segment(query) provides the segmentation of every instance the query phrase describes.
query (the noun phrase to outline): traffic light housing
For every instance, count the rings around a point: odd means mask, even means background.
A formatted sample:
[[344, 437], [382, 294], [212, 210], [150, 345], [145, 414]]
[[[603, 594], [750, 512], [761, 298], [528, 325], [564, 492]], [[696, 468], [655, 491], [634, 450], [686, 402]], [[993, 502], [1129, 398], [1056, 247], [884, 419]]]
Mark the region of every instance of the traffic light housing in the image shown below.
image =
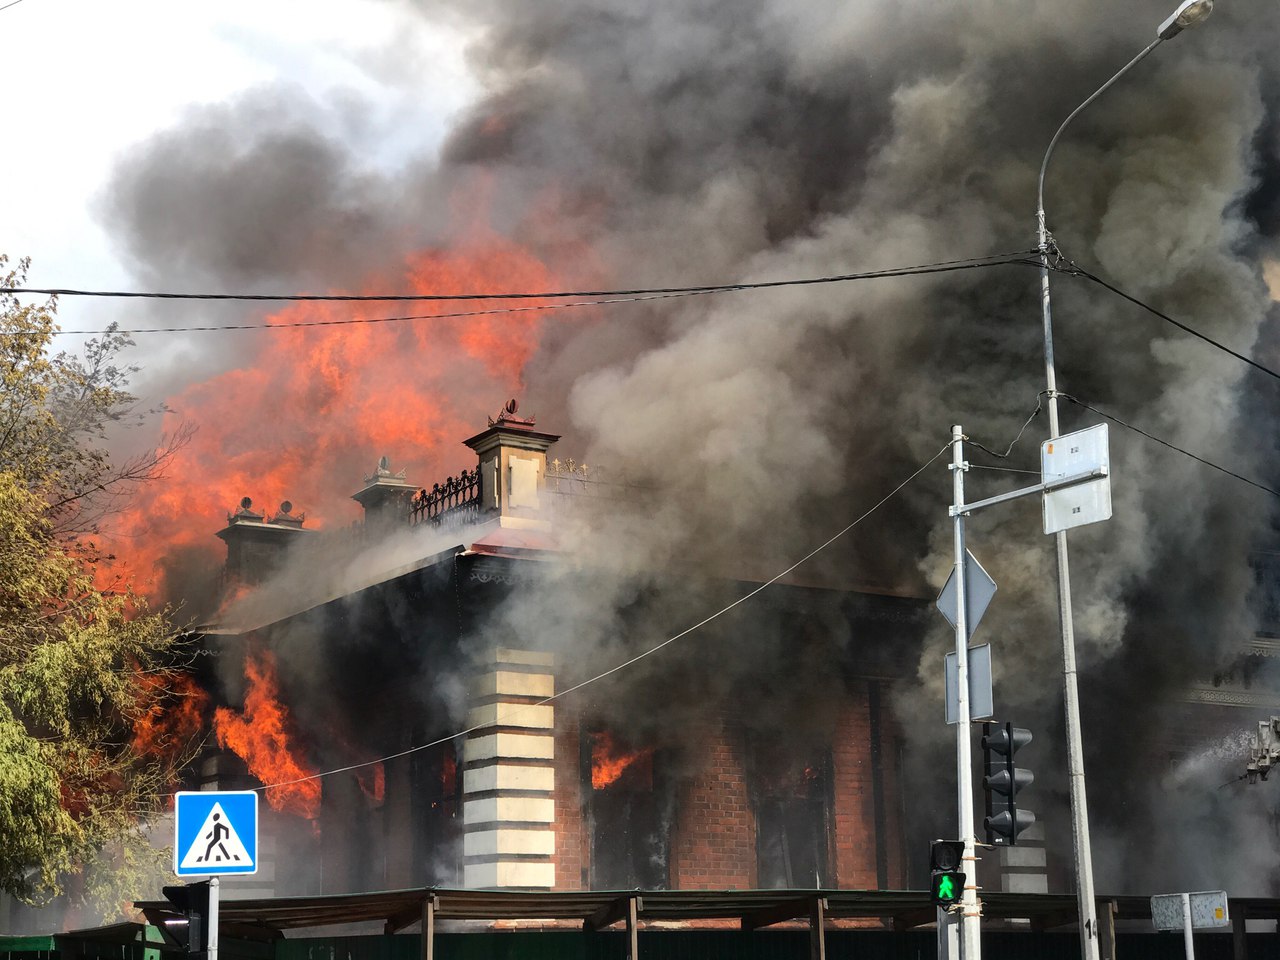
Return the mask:
[[962, 871], [964, 847], [964, 841], [936, 840], [931, 843], [930, 862], [931, 873], [930, 884], [930, 893], [932, 902], [939, 907], [947, 908], [961, 900], [966, 880], [966, 874]]
[[985, 722], [983, 726], [982, 744], [985, 768], [983, 783], [986, 799], [986, 814], [984, 822], [987, 843], [995, 845], [1016, 845], [1017, 836], [1036, 821], [1033, 811], [1021, 807], [1018, 794], [1035, 780], [1033, 772], [1017, 765], [1016, 753], [1033, 739], [1031, 732], [1008, 723]]
[[188, 884], [162, 887], [164, 895], [188, 921], [184, 931], [180, 925], [167, 926], [168, 931], [190, 955], [208, 953], [210, 885], [208, 880]]

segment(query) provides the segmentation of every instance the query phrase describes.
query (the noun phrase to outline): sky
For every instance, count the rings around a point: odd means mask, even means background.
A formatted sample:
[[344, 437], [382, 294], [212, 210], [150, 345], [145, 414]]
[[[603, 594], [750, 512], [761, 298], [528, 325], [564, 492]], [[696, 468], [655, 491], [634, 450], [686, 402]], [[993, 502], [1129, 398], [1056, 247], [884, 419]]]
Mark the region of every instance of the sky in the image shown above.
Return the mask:
[[[475, 94], [478, 86], [463, 61], [467, 38], [459, 25], [430, 24], [401, 3], [384, 0], [343, 0], [314, 3], [278, 2], [175, 3], [164, 0], [24, 0], [0, 12], [0, 87], [9, 92], [5, 114], [8, 144], [0, 154], [0, 178], [7, 198], [0, 219], [0, 252], [33, 258], [32, 285], [129, 288], [129, 265], [103, 223], [102, 194], [114, 168], [153, 133], [177, 124], [192, 110], [226, 101], [257, 87], [289, 85], [326, 99], [354, 93], [367, 112], [359, 126], [330, 131], [339, 137], [361, 137], [365, 160], [388, 170], [437, 147], [449, 119]], [[59, 308], [64, 327], [101, 326], [111, 307], [66, 299]]]

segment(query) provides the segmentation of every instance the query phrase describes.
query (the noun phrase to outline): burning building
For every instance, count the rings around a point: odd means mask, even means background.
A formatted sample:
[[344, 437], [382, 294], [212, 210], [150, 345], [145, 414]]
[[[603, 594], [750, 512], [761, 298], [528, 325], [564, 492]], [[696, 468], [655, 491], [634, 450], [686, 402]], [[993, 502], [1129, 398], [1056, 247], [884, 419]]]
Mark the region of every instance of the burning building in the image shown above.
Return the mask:
[[[319, 783], [308, 798], [268, 789], [300, 875], [261, 880], [282, 891], [515, 876], [534, 885], [839, 883], [859, 886], [908, 882], [924, 837], [949, 834], [953, 817], [927, 802], [952, 753], [936, 718], [945, 635], [921, 599], [946, 576], [945, 484], [908, 486], [890, 523], [832, 547], [837, 555], [618, 673], [544, 704], [725, 608], [883, 496], [938, 451], [954, 421], [999, 451], [1036, 407], [1042, 375], [1036, 284], [1019, 266], [567, 311], [490, 313], [508, 302], [475, 301], [475, 316], [355, 316], [344, 304], [298, 304], [268, 317], [192, 307], [193, 319], [267, 324], [265, 330], [175, 346], [157, 379], [174, 410], [202, 421], [177, 483], [145, 492], [124, 540], [141, 570], [160, 569], [174, 597], [189, 597], [179, 570], [216, 528], [197, 506], [250, 492], [252, 514], [227, 522], [229, 576], [261, 582], [234, 595], [209, 632], [208, 683], [222, 705], [224, 752], [208, 759], [208, 783]], [[470, 51], [488, 84], [430, 155], [372, 176], [368, 130], [343, 143], [351, 100], [269, 87], [184, 119], [123, 158], [103, 204], [144, 285], [171, 288], [446, 293], [613, 289], [800, 279], [1028, 249], [1037, 169], [1056, 124], [1149, 38], [1165, 4], [1031, 3], [1021, 18], [999, 18], [989, 5], [725, 3], [616, 8], [604, 3], [449, 2], [412, 8], [433, 21], [442, 6], [477, 27]], [[1275, 890], [1272, 806], [1218, 787], [1232, 766], [1224, 726], [1246, 731], [1277, 699], [1274, 617], [1259, 618], [1252, 557], [1273, 538], [1273, 505], [1138, 433], [1115, 430], [1116, 519], [1089, 533], [1074, 570], [1099, 889], [1149, 886], [1173, 862], [1195, 862], [1193, 886]], [[1059, 248], [1127, 291], [1275, 368], [1278, 210], [1274, 18], [1222, 3], [1209, 27], [1136, 70], [1062, 142], [1047, 201]], [[1161, 437], [1274, 487], [1275, 386], [1079, 278], [1054, 277], [1062, 388]], [[1055, 745], [1061, 705], [1047, 551], [1030, 545], [1036, 519], [1014, 509], [974, 533], [1001, 592], [983, 626], [998, 638], [999, 709]], [[446, 457], [491, 392], [526, 390], [598, 460], [626, 467], [625, 483], [563, 460], [512, 412], [460, 473]], [[1036, 802], [1060, 861], [1066, 846], [1059, 765], [1041, 763]], [[361, 486], [344, 472], [384, 451], [411, 458], [411, 477], [381, 463]], [[276, 732], [263, 749], [232, 751], [237, 719]], [[356, 487], [367, 521], [345, 534], [333, 502]], [[295, 528], [268, 509], [289, 496], [309, 511]], [[1025, 445], [995, 466], [1032, 469]]]
[[[228, 543], [228, 576], [256, 587], [239, 591], [204, 637], [220, 668], [207, 680], [220, 688], [215, 745], [202, 767], [204, 785], [261, 784], [278, 836], [267, 875], [240, 885], [246, 892], [331, 893], [427, 885], [547, 889], [903, 888], [908, 882], [901, 731], [889, 705], [893, 683], [911, 675], [927, 611], [920, 599], [867, 590], [837, 590], [794, 582], [780, 584], [682, 641], [683, 647], [648, 657], [655, 622], [671, 628], [700, 606], [729, 607], [760, 583], [724, 569], [646, 571], [644, 587], [616, 605], [617, 571], [582, 565], [574, 540], [608, 513], [642, 504], [650, 492], [553, 454], [556, 437], [520, 415], [514, 400], [467, 442], [477, 466], [429, 489], [416, 489], [383, 460], [355, 496], [368, 514], [363, 527], [294, 544], [299, 528], [253, 514], [247, 501], [219, 535]], [[334, 593], [316, 571], [334, 564], [362, 569], [366, 583]], [[585, 636], [587, 610], [604, 617], [608, 598], [608, 643]], [[265, 532], [273, 545], [252, 555], [239, 548], [241, 536], [260, 546]], [[291, 562], [280, 569], [273, 549], [291, 549]], [[640, 659], [613, 676], [610, 668], [639, 655]]]
[[[332, 532], [309, 532], [287, 502], [268, 519], [245, 500], [218, 534], [227, 544], [227, 600], [204, 636], [216, 700], [214, 745], [200, 772], [203, 786], [265, 786], [271, 870], [235, 885], [244, 893], [341, 893], [420, 886], [573, 890], [591, 889], [904, 888], [921, 883], [926, 838], [952, 828], [951, 791], [912, 791], [909, 753], [921, 726], [951, 737], [916, 673], [936, 610], [921, 596], [864, 584], [836, 587], [795, 573], [762, 591], [757, 557], [737, 556], [633, 569], [622, 536], [662, 510], [663, 491], [557, 455], [557, 440], [510, 402], [466, 443], [476, 460], [452, 478], [418, 488], [384, 456], [353, 496], [366, 512], [364, 523]], [[1267, 670], [1269, 643], [1261, 634], [1215, 682], [1187, 686], [1155, 707], [1159, 728], [1146, 728], [1140, 778], [1185, 780], [1207, 742], [1251, 726], [1238, 708], [1273, 709]], [[1035, 805], [1045, 823], [982, 867], [986, 887], [1036, 893], [1070, 883], [1052, 764], [1046, 759]], [[1104, 795], [1093, 814], [1104, 830], [1126, 819], [1128, 806]], [[929, 703], [927, 717], [903, 712], [909, 700]], [[1262, 564], [1258, 589], [1274, 589]]]

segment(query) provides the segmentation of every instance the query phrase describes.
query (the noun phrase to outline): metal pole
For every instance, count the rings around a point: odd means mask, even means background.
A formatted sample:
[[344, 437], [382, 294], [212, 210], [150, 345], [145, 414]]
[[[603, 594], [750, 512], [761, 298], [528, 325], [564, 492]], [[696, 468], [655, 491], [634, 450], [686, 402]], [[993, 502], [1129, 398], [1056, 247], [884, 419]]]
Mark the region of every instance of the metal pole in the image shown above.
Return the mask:
[[1193, 929], [1189, 893], [1185, 892], [1181, 894], [1183, 918], [1184, 948], [1186, 960], [1194, 960]]
[[[1099, 960], [1099, 949], [1081, 732], [1067, 540], [1066, 531], [1059, 531], [1055, 536], [1059, 616], [1063, 664], [1063, 677], [1070, 793], [1082, 960]], [[1052, 152], [1067, 125], [1084, 109], [1159, 45], [1162, 40], [1156, 39], [1070, 114], [1054, 135], [1043, 159], [1039, 178], [1037, 215], [1044, 342], [1044, 359], [1050, 440], [1060, 436], [1053, 344], [1049, 276], [1051, 245], [1044, 208], [1044, 180]]]
[[964, 517], [960, 510], [965, 503], [963, 476], [968, 467], [963, 454], [963, 432], [961, 426], [955, 424], [952, 429], [953, 460], [950, 466], [953, 475], [954, 513], [953, 524], [956, 596], [955, 635], [957, 666], [957, 756], [958, 822], [959, 836], [964, 844], [962, 863], [966, 879], [960, 903], [961, 916], [960, 933], [962, 960], [980, 960], [980, 905], [977, 898], [977, 884], [973, 809], [972, 750], [967, 658], [968, 640], [967, 613], [967, 579]]
[[219, 943], [219, 899], [220, 879], [215, 876], [209, 882], [207, 949], [207, 960], [217, 960]]
[[940, 907], [936, 909], [937, 917], [937, 954], [938, 960], [960, 960], [956, 918], [954, 913]]

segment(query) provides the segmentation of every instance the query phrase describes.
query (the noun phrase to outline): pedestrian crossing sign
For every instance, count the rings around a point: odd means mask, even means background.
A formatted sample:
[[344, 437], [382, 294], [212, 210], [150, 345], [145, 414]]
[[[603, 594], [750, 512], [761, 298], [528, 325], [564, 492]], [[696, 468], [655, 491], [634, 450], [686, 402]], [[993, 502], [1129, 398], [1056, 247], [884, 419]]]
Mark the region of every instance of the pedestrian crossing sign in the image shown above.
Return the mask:
[[176, 794], [175, 815], [174, 871], [177, 876], [202, 876], [257, 873], [257, 793], [253, 791], [210, 792], [180, 792]]

